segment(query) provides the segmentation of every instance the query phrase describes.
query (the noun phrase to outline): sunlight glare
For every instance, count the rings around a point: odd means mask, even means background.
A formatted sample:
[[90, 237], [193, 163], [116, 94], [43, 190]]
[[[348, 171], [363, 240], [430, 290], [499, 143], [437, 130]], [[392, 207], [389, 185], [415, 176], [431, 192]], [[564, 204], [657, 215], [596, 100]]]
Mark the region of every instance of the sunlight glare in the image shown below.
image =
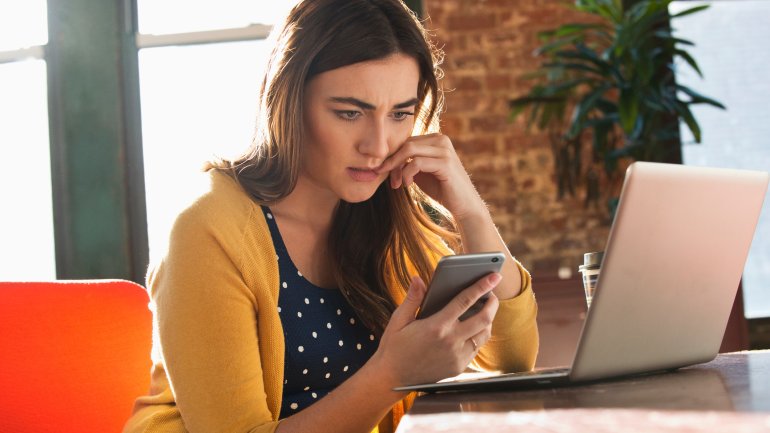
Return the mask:
[[169, 34], [243, 27], [252, 24], [272, 24], [292, 6], [296, 1], [286, 0], [266, 1], [244, 0], [191, 0], [138, 0], [139, 32], [143, 34]]
[[53, 226], [53, 221], [47, 103], [46, 64], [42, 59], [0, 64], [0, 118], [5, 120], [0, 128], [0, 158], [4, 163], [0, 175], [0, 201], [3, 205], [3, 210], [0, 214], [0, 280], [46, 280], [56, 278]]
[[47, 28], [47, 2], [43, 0], [2, 0], [0, 4], [0, 51], [7, 51], [46, 44], [48, 39]]
[[205, 161], [218, 157], [231, 157], [244, 151], [250, 144], [255, 121], [260, 72], [267, 54], [268, 43], [263, 40], [242, 42], [144, 49], [140, 51], [140, 71], [145, 182], [151, 260], [165, 249], [165, 236], [177, 213], [196, 192], [202, 178], [200, 169]]

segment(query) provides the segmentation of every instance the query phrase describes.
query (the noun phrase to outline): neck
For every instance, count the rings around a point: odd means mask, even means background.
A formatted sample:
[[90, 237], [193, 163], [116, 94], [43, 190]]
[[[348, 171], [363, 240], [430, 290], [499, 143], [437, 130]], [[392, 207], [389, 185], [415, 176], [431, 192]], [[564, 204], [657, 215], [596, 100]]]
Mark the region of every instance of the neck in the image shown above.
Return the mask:
[[280, 217], [320, 230], [328, 231], [331, 225], [333, 214], [340, 200], [327, 190], [323, 190], [317, 187], [310, 182], [301, 174], [297, 181], [297, 185], [291, 193], [279, 202], [271, 205], [271, 210]]

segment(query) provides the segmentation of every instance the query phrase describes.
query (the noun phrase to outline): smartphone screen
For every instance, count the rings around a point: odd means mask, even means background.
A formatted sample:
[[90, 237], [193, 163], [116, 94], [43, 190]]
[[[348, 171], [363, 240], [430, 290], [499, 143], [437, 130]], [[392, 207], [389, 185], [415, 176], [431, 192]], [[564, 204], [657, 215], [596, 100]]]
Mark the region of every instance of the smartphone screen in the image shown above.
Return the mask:
[[[426, 318], [440, 310], [462, 291], [473, 284], [478, 280], [491, 273], [500, 271], [505, 258], [504, 254], [500, 252], [480, 253], [445, 256], [439, 261], [418, 314], [417, 319]], [[459, 320], [464, 320], [476, 313], [481, 309], [488, 298], [488, 294], [483, 296], [461, 316]]]

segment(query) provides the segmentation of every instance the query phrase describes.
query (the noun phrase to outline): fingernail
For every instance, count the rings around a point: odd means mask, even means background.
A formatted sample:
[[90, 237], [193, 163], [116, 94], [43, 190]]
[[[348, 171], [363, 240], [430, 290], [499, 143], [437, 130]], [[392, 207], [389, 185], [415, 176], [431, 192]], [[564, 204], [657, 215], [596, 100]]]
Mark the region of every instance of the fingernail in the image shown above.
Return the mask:
[[502, 278], [502, 276], [498, 273], [494, 273], [488, 277], [488, 280], [490, 284], [494, 286], [498, 284]]

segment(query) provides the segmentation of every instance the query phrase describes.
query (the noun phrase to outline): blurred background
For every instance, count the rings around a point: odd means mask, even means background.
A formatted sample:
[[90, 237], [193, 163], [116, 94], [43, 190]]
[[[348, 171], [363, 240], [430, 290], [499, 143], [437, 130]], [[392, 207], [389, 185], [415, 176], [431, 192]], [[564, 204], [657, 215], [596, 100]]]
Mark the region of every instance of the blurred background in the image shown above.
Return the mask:
[[[123, 278], [143, 283], [147, 264], [163, 248], [163, 234], [192, 189], [196, 173], [207, 159], [235, 154], [250, 144], [260, 74], [271, 27], [292, 2], [241, 0], [1, 0], [0, 5], [0, 187], [0, 280]], [[525, 116], [511, 117], [511, 101], [529, 93], [534, 83], [526, 76], [541, 67], [544, 60], [534, 52], [545, 42], [538, 34], [567, 23], [597, 21], [560, 0], [419, 0], [406, 2], [424, 21], [445, 56], [446, 111], [442, 118], [442, 131], [450, 136], [481, 194], [485, 198], [512, 253], [533, 273], [542, 315], [556, 333], [573, 339], [586, 312], [577, 268], [586, 252], [603, 250], [611, 222], [612, 178], [600, 170], [589, 176], [584, 170], [566, 180], [561, 176], [552, 131], [530, 127]], [[671, 16], [706, 3], [710, 8], [672, 20], [669, 28], [676, 37], [694, 43], [685, 47], [703, 74], [699, 75], [684, 57], [670, 59], [676, 81], [721, 102], [726, 111], [707, 104], [691, 106], [700, 128], [700, 144], [673, 113], [676, 152], [666, 162], [770, 171], [770, 83], [766, 78], [770, 57], [765, 45], [770, 38], [770, 0], [725, 0], [704, 2], [676, 1], [667, 6]], [[770, 347], [770, 207], [766, 200], [734, 311], [740, 319], [737, 348]], [[627, 10], [640, 1], [622, 1]]]

